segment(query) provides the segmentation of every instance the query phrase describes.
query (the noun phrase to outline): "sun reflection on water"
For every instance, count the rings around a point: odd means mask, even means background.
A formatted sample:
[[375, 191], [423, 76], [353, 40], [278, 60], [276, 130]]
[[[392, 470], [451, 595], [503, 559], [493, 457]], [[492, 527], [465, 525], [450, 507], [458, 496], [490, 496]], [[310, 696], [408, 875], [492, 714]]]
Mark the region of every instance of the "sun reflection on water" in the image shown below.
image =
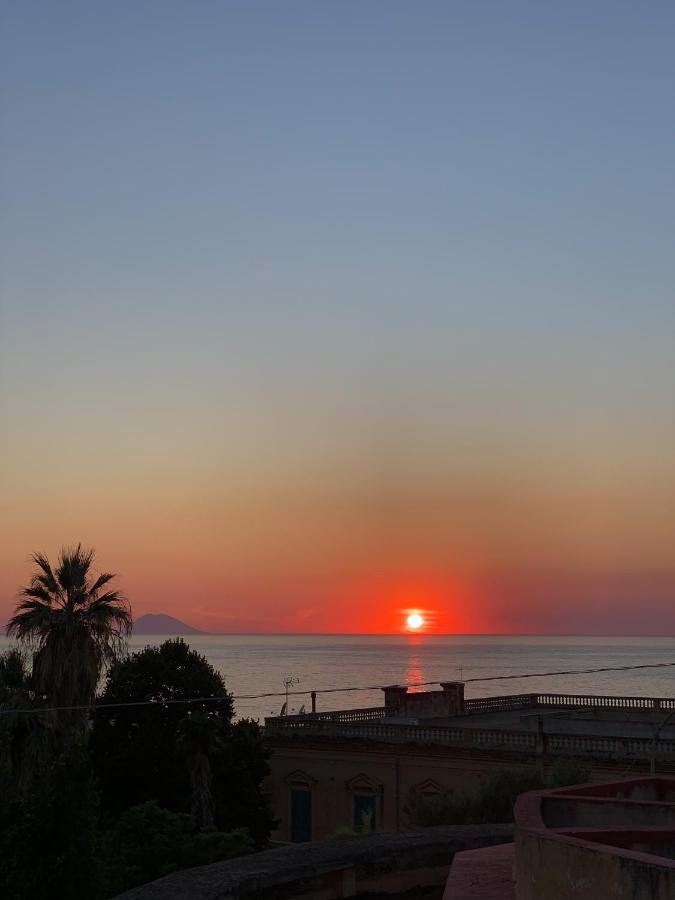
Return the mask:
[[425, 690], [420, 684], [426, 681], [422, 661], [421, 646], [423, 639], [421, 635], [417, 634], [412, 634], [407, 637], [407, 642], [409, 646], [409, 653], [405, 675], [405, 683], [412, 686], [409, 689], [411, 693]]

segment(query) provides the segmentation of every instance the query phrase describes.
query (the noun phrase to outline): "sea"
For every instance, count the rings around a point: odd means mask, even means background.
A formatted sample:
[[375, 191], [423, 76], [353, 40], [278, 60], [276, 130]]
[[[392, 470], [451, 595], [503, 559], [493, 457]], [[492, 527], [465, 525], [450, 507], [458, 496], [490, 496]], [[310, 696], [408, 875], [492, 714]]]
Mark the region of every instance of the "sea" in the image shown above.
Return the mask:
[[[310, 691], [316, 691], [318, 711], [382, 705], [382, 686], [393, 684], [421, 685], [426, 682], [465, 680], [467, 698], [529, 692], [548, 692], [667, 697], [675, 697], [675, 666], [656, 667], [664, 663], [675, 664], [675, 637], [521, 636], [465, 635], [346, 635], [232, 634], [191, 636], [184, 638], [223, 675], [228, 690], [234, 695], [237, 718], [248, 717], [262, 721], [266, 716], [278, 715], [285, 701], [286, 682], [290, 679], [287, 711], [291, 713], [311, 708]], [[130, 641], [130, 651], [163, 642], [167, 636], [134, 636]], [[583, 674], [542, 674], [587, 669], [628, 667], [643, 665], [652, 667]], [[0, 651], [11, 642], [0, 637]]]

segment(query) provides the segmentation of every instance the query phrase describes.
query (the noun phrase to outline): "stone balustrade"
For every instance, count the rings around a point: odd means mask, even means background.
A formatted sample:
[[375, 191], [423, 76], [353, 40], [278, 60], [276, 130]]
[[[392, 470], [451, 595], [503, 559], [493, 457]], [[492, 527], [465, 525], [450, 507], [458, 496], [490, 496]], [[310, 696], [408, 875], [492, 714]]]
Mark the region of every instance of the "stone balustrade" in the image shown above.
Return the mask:
[[[524, 693], [520, 694], [468, 699], [464, 701], [464, 715], [472, 715], [522, 709], [541, 709], [590, 708], [667, 711], [675, 709], [675, 698], [663, 698], [551, 693]], [[388, 713], [385, 707], [362, 708], [322, 712], [278, 717], [267, 717], [264, 724], [271, 730], [300, 728], [305, 729], [314, 727], [317, 722], [331, 722], [342, 723], [375, 721], [386, 717]]]
[[281, 727], [290, 729], [307, 727], [308, 722], [331, 722], [344, 723], [364, 721], [374, 721], [386, 717], [386, 711], [384, 707], [371, 707], [369, 708], [362, 708], [301, 714], [272, 717], [266, 717], [265, 722], [267, 727]]
[[[536, 732], [498, 728], [476, 728], [437, 724], [431, 721], [412, 724], [377, 721], [385, 718], [386, 709], [371, 708], [272, 718], [266, 718], [266, 731], [270, 736], [297, 733], [327, 737], [399, 743], [438, 744], [490, 750], [500, 750], [540, 755], [547, 754], [559, 756], [586, 756], [627, 759], [675, 758], [675, 740], [662, 738], [563, 733], [550, 731]], [[466, 701], [465, 715], [469, 718], [475, 714], [527, 708], [536, 709], [593, 708], [639, 710], [675, 710], [675, 698], [624, 697], [550, 693], [501, 696]]]
[[465, 715], [477, 714], [508, 710], [513, 710], [529, 708], [537, 705], [538, 694], [527, 694], [507, 695], [503, 696], [476, 698], [464, 700], [464, 705]]
[[628, 696], [611, 696], [576, 694], [541, 693], [532, 695], [537, 706], [544, 706], [564, 708], [569, 707], [581, 707], [652, 710], [668, 710], [675, 709], [675, 698], [659, 698]]
[[[577, 734], [546, 733], [541, 735], [533, 732], [499, 729], [480, 729], [425, 725], [340, 723], [323, 721], [309, 724], [300, 729], [291, 725], [290, 732], [301, 730], [303, 734], [347, 739], [370, 740], [394, 743], [440, 744], [481, 749], [507, 750], [535, 754], [546, 752], [552, 755], [569, 756], [577, 755], [614, 758], [636, 758], [649, 759], [653, 755], [658, 758], [675, 757], [675, 740], [653, 740], [648, 738], [600, 736]], [[287, 733], [287, 729], [267, 725], [267, 731], [271, 735]]]

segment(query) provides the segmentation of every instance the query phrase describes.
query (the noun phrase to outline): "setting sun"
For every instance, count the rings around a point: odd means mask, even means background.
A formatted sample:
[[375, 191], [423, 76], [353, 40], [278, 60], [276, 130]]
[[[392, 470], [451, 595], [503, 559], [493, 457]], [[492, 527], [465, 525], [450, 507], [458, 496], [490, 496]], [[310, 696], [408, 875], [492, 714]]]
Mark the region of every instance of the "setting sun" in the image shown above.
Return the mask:
[[421, 628], [424, 624], [424, 620], [422, 616], [418, 613], [411, 613], [407, 618], [407, 625], [410, 629], [417, 630]]

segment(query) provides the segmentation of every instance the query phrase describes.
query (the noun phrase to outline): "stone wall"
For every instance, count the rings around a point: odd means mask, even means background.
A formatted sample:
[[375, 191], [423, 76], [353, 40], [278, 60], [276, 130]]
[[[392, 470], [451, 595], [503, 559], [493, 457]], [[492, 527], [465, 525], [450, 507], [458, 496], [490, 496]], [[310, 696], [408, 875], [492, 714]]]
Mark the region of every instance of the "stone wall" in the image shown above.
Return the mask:
[[410, 692], [406, 686], [394, 685], [384, 688], [384, 703], [387, 716], [420, 719], [446, 718], [464, 715], [464, 682], [442, 682], [442, 691], [428, 691]]
[[455, 853], [463, 850], [512, 841], [512, 827], [505, 825], [475, 825], [423, 829], [407, 834], [377, 834], [364, 837], [309, 843], [275, 849], [225, 862], [178, 872], [121, 894], [116, 900], [244, 900], [317, 900], [354, 896], [356, 890], [376, 890], [381, 893], [397, 893], [413, 884], [443, 883]]
[[614, 900], [672, 900], [675, 896], [675, 866], [665, 861], [659, 862], [643, 853], [618, 853], [589, 842], [583, 842], [567, 836], [552, 836], [534, 832], [523, 832], [516, 835], [515, 861], [517, 900], [597, 900], [610, 897]]

